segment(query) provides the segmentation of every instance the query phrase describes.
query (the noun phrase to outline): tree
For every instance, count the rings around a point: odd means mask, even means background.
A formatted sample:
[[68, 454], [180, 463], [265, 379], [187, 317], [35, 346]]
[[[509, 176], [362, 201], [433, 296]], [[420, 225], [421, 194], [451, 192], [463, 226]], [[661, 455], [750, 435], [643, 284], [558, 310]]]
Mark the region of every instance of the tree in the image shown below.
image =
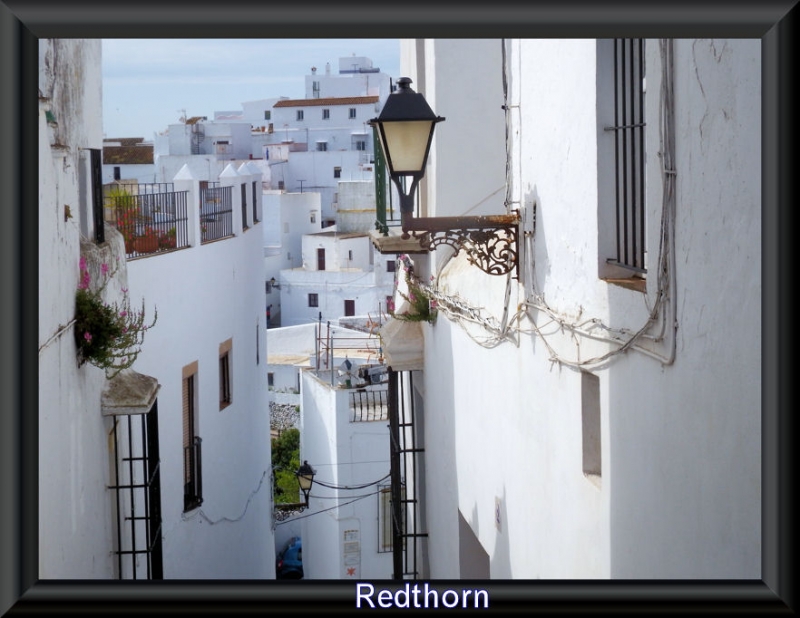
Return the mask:
[[274, 504], [299, 503], [299, 485], [295, 474], [300, 465], [300, 455], [299, 451], [300, 441], [300, 431], [296, 428], [290, 428], [280, 433], [278, 437], [271, 440], [272, 452], [272, 461], [274, 480]]

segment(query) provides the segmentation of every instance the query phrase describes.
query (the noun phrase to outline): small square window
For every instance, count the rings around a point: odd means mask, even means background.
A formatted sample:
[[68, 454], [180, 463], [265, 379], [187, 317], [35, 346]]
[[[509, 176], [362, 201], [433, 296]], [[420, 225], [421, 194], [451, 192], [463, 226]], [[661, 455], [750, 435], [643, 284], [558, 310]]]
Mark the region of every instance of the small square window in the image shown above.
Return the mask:
[[271, 110], [265, 110], [264, 115], [264, 119], [266, 120], [270, 120], [271, 118]]
[[392, 273], [396, 271], [396, 261], [394, 260], [389, 260], [388, 262], [387, 260], [386, 268], [387, 272], [391, 272]]
[[341, 167], [334, 167], [334, 175], [333, 173], [334, 178], [340, 178], [341, 176]]
[[316, 293], [309, 293], [308, 296], [308, 306], [311, 307], [318, 307], [318, 294]]
[[301, 121], [304, 119], [304, 111], [302, 110], [297, 110], [296, 115], [296, 120]]
[[350, 108], [349, 111], [349, 118], [351, 119], [355, 119], [356, 117], [356, 108]]
[[330, 110], [328, 109], [323, 109], [322, 112], [322, 119], [326, 120], [330, 118]]

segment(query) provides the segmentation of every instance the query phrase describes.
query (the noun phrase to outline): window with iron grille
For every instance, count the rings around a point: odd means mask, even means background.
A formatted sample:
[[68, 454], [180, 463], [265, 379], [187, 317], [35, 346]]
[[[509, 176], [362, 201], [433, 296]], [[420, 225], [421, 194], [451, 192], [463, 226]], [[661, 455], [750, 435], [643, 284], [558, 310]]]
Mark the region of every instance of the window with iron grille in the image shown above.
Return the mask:
[[322, 119], [326, 120], [330, 118], [330, 110], [328, 109], [323, 109], [322, 112]]
[[356, 108], [350, 108], [349, 111], [349, 118], [351, 119], [355, 119], [356, 117]]
[[232, 381], [231, 376], [231, 359], [232, 339], [229, 339], [221, 344], [219, 350], [219, 399], [220, 411], [232, 403], [231, 385]]
[[301, 121], [304, 119], [304, 111], [302, 110], [297, 110], [296, 115], [296, 120]]
[[341, 167], [337, 167], [334, 167], [333, 174], [334, 178], [340, 178], [341, 176]]
[[321, 151], [322, 152], [327, 151], [327, 142], [317, 142], [316, 147], [317, 145], [317, 151]]
[[[598, 66], [598, 87], [602, 90], [598, 94], [599, 113], [605, 134], [611, 137], [600, 145], [601, 174], [607, 172], [613, 181], [606, 186], [606, 200], [614, 208], [602, 208], [601, 215], [608, 220], [606, 241], [601, 240], [601, 257], [612, 270], [601, 269], [601, 275], [623, 278], [636, 276], [641, 277], [646, 273], [646, 241], [645, 166], [646, 162], [645, 141], [645, 39], [615, 39], [598, 43], [598, 61], [606, 66]], [[602, 169], [603, 165], [612, 165], [613, 169]]]
[[202, 492], [202, 468], [201, 445], [202, 441], [198, 434], [197, 419], [197, 392], [196, 385], [198, 364], [196, 361], [183, 368], [182, 392], [183, 408], [182, 412], [183, 422], [183, 445], [184, 501], [184, 511], [189, 511], [201, 505], [203, 501]]
[[308, 296], [308, 306], [311, 307], [318, 307], [318, 294], [316, 293], [309, 293]]
[[111, 482], [108, 487], [113, 493], [113, 506], [116, 522], [115, 538], [116, 574], [119, 579], [163, 579], [163, 569], [160, 466], [158, 430], [158, 403], [156, 399], [147, 413], [119, 415], [115, 417], [110, 437], [113, 456], [113, 464]]

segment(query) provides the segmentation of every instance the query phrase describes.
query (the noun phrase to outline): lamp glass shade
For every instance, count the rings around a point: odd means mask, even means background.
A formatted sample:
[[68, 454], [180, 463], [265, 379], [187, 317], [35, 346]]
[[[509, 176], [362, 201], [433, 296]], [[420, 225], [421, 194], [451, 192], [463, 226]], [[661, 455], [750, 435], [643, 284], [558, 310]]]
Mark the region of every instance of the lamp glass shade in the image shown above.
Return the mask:
[[379, 122], [379, 136], [389, 169], [391, 174], [412, 175], [423, 174], [435, 124], [435, 120], [412, 120], [410, 121], [389, 121]]
[[304, 461], [297, 472], [297, 477], [299, 484], [301, 490], [306, 494], [310, 491], [315, 473], [315, 470], [309, 465], [307, 461]]
[[309, 491], [312, 485], [313, 481], [313, 475], [301, 473], [297, 475], [298, 481], [301, 489], [305, 492]]

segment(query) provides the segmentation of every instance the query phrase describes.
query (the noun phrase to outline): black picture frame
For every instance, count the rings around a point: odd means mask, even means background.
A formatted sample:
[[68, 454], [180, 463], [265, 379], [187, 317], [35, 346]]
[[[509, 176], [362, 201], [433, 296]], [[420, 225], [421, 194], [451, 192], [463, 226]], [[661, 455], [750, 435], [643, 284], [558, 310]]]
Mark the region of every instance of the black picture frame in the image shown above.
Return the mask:
[[[355, 585], [346, 582], [192, 581], [137, 582], [38, 581], [37, 479], [38, 471], [36, 319], [37, 311], [37, 131], [36, 110], [37, 40], [41, 38], [105, 38], [304, 37], [367, 32], [370, 37], [495, 37], [732, 37], [761, 38], [763, 55], [763, 335], [762, 339], [763, 577], [761, 581], [496, 581], [472, 583], [489, 591], [492, 613], [529, 611], [540, 614], [621, 612], [660, 613], [794, 613], [793, 419], [789, 407], [789, 264], [790, 211], [795, 207], [794, 172], [790, 167], [796, 137], [796, 71], [792, 62], [797, 20], [796, 2], [618, 2], [614, 4], [572, 1], [463, 5], [433, 2], [392, 4], [358, 2], [272, 6], [263, 2], [196, 3], [142, 0], [135, 2], [50, 2], [38, 0], [1, 0], [0, 5], [0, 206], [3, 216], [0, 268], [7, 290], [3, 296], [2, 407], [0, 435], [0, 611], [12, 616], [25, 614], [183, 612], [217, 614], [309, 611], [351, 613], [355, 608]], [[435, 581], [440, 589], [470, 587], [470, 582]]]

